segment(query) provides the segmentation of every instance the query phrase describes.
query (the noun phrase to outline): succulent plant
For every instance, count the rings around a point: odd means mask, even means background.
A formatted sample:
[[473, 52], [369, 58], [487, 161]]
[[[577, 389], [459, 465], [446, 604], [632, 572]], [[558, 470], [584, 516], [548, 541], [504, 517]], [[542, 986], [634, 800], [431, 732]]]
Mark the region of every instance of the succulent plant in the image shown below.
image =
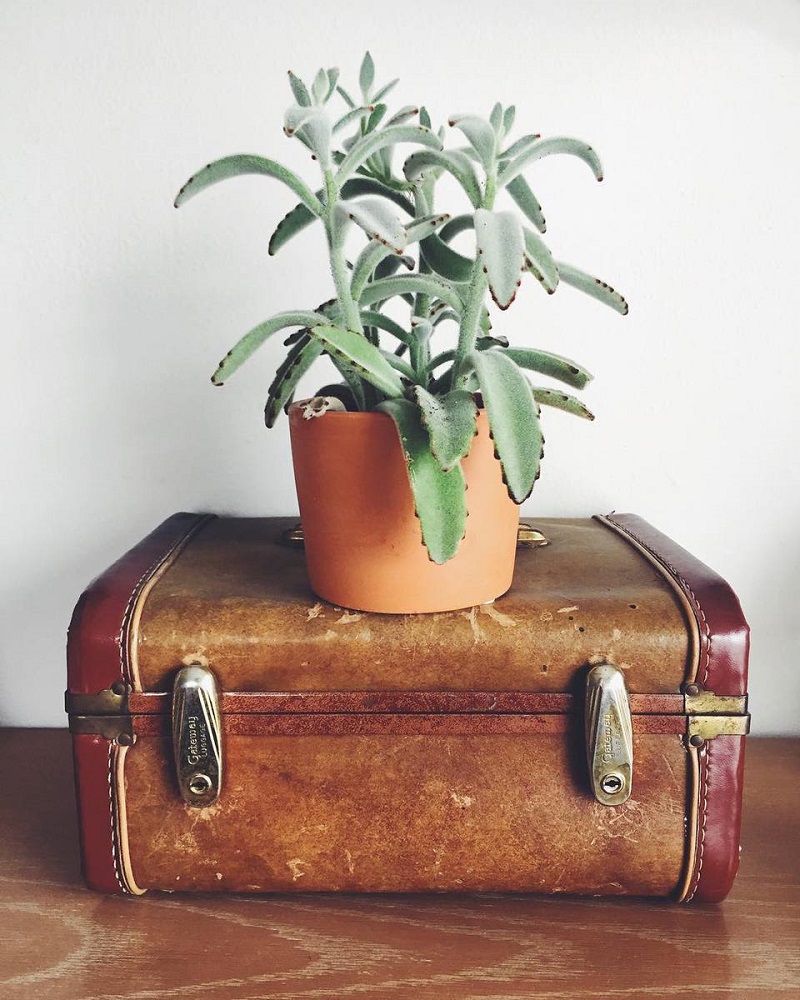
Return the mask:
[[[325, 232], [336, 297], [313, 309], [277, 313], [245, 334], [221, 361], [211, 381], [221, 385], [266, 341], [281, 331], [294, 330], [284, 342], [289, 349], [270, 386], [264, 417], [269, 427], [292, 401], [298, 382], [321, 355], [328, 355], [344, 381], [319, 392], [345, 402], [347, 409], [384, 411], [395, 421], [404, 452], [424, 542], [433, 561], [443, 564], [456, 553], [466, 524], [465, 482], [460, 463], [470, 449], [480, 405], [486, 409], [495, 449], [511, 499], [522, 504], [538, 479], [543, 449], [539, 406], [553, 406], [589, 420], [593, 416], [578, 398], [557, 389], [531, 386], [527, 371], [549, 377], [580, 390], [592, 376], [576, 362], [544, 350], [514, 346], [492, 333], [486, 302], [489, 294], [501, 310], [509, 308], [526, 273], [552, 294], [561, 283], [572, 286], [625, 315], [625, 299], [606, 283], [554, 258], [541, 236], [546, 230], [542, 209], [523, 172], [541, 158], [557, 153], [579, 157], [601, 181], [601, 164], [593, 148], [577, 139], [529, 134], [509, 143], [516, 109], [495, 104], [487, 120], [474, 115], [452, 115], [448, 125], [463, 137], [461, 146], [444, 149], [445, 129], [434, 132], [426, 109], [406, 105], [391, 115], [384, 100], [398, 81], [376, 86], [374, 63], [368, 52], [360, 67], [358, 100], [340, 85], [338, 69], [319, 69], [310, 88], [291, 71], [288, 78], [295, 101], [285, 113], [283, 132], [305, 145], [320, 169], [322, 185], [317, 191], [280, 163], [255, 155], [234, 155], [209, 164], [189, 179], [175, 199], [176, 207], [213, 184], [236, 175], [259, 174], [280, 180], [300, 200], [273, 232], [268, 251], [274, 255], [295, 235], [319, 219]], [[448, 173], [464, 192], [466, 211], [454, 216], [435, 206], [436, 184]], [[433, 355], [431, 344], [441, 325], [450, 322], [458, 331], [452, 347]], [[474, 233], [474, 256], [465, 256], [450, 244], [468, 229]], [[368, 241], [351, 261], [345, 243], [352, 230], [362, 230]], [[412, 146], [398, 175], [392, 159], [395, 146]], [[498, 211], [494, 202], [503, 191], [509, 196], [510, 207]], [[344, 103], [340, 115], [333, 114], [334, 99]], [[408, 320], [398, 319], [398, 308], [408, 312]]]

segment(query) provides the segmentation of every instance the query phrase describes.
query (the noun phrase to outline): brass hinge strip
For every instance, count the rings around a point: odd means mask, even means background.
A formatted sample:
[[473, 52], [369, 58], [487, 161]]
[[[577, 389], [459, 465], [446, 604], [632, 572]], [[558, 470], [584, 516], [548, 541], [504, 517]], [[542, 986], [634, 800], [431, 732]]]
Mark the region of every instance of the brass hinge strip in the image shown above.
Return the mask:
[[[542, 532], [527, 522], [520, 522], [517, 531], [517, 547], [532, 548], [547, 546], [549, 542]], [[280, 537], [280, 543], [288, 547], [300, 549], [304, 547], [304, 535], [302, 523], [298, 523], [292, 527], [283, 530]]]
[[100, 716], [124, 714], [128, 712], [128, 687], [121, 681], [115, 683], [112, 687], [93, 694], [65, 692], [65, 710], [71, 716]]
[[745, 715], [692, 715], [687, 717], [687, 734], [694, 745], [699, 745], [699, 741], [706, 741], [723, 735], [746, 736], [750, 730], [750, 714]]
[[74, 735], [97, 735], [112, 741], [131, 742], [133, 737], [133, 724], [132, 717], [127, 715], [70, 715], [69, 720], [69, 731]]
[[696, 747], [715, 737], [727, 735], [744, 736], [750, 732], [750, 719], [747, 696], [722, 696], [703, 689], [698, 685], [689, 685], [684, 694], [684, 708], [687, 718], [687, 735], [691, 744]]
[[65, 692], [65, 707], [69, 717], [69, 731], [74, 735], [98, 735], [113, 741], [130, 741], [133, 737], [133, 721], [128, 709], [128, 688], [121, 680], [109, 688], [93, 694]]

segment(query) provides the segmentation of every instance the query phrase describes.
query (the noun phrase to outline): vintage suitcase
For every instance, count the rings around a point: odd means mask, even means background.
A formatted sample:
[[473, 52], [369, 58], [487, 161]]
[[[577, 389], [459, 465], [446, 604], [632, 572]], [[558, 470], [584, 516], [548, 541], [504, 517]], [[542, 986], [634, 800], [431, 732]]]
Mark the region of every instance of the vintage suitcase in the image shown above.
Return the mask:
[[107, 892], [175, 891], [502, 891], [657, 896], [717, 902], [728, 893], [738, 865], [744, 736], [748, 729], [746, 685], [748, 629], [733, 591], [718, 575], [633, 515], [536, 521], [548, 544], [524, 528], [513, 589], [493, 604], [447, 614], [398, 616], [356, 613], [317, 601], [308, 588], [299, 536], [287, 519], [245, 519], [178, 513], [91, 584], [76, 606], [69, 633], [67, 706], [73, 737], [84, 873], [90, 887]]

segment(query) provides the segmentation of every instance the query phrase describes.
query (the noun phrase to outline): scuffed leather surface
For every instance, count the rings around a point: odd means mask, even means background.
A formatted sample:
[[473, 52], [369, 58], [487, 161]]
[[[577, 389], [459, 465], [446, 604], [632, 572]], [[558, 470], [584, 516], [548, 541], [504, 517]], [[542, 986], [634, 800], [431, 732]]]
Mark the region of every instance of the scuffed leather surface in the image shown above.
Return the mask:
[[221, 799], [199, 811], [182, 804], [173, 785], [168, 741], [141, 737], [124, 759], [131, 866], [136, 883], [142, 888], [176, 890], [303, 891], [320, 889], [361, 891], [500, 890], [668, 896], [674, 890], [682, 871], [686, 754], [679, 736], [647, 736], [635, 739], [637, 773], [632, 799], [616, 810], [598, 805], [586, 791], [580, 732], [546, 736], [230, 736], [226, 742], [227, 769]]
[[142, 612], [137, 651], [143, 690], [167, 690], [181, 659], [207, 659], [225, 690], [529, 690], [562, 692], [575, 690], [579, 672], [592, 657], [608, 657], [624, 668], [632, 692], [677, 692], [686, 676], [689, 645], [682, 608], [670, 585], [632, 546], [603, 524], [589, 519], [538, 519], [536, 524], [552, 542], [544, 548], [519, 550], [512, 590], [492, 605], [433, 615], [387, 615], [352, 613], [318, 601], [309, 589], [302, 552], [278, 544], [280, 534], [293, 520], [231, 518], [211, 522], [191, 542], [154, 588]]
[[[491, 692], [481, 691], [390, 691], [370, 692], [348, 691], [250, 692], [224, 692], [220, 692], [220, 708], [224, 715], [286, 714], [294, 716], [340, 713], [377, 714], [391, 713], [456, 715], [495, 714], [570, 714], [582, 710], [583, 700], [579, 694], [508, 691]], [[630, 711], [635, 715], [650, 716], [675, 714], [684, 715], [684, 697], [678, 694], [634, 694], [629, 695]], [[135, 715], [168, 715], [171, 709], [171, 694], [166, 692], [132, 693], [129, 697], [129, 711]]]

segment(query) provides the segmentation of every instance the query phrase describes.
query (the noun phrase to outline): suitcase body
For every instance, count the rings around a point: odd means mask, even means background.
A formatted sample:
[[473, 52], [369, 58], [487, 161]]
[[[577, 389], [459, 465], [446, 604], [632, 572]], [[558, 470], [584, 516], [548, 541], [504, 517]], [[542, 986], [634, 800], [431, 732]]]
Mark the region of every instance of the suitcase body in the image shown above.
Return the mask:
[[642, 520], [632, 515], [536, 521], [548, 544], [520, 548], [513, 588], [493, 604], [445, 614], [390, 616], [353, 612], [317, 601], [308, 588], [302, 550], [292, 543], [292, 521], [176, 514], [89, 586], [75, 609], [69, 633], [67, 707], [73, 739], [84, 875], [91, 889], [136, 894], [146, 891], [518, 891], [721, 900], [730, 889], [738, 864], [746, 704], [748, 630], [735, 595], [721, 578]]

